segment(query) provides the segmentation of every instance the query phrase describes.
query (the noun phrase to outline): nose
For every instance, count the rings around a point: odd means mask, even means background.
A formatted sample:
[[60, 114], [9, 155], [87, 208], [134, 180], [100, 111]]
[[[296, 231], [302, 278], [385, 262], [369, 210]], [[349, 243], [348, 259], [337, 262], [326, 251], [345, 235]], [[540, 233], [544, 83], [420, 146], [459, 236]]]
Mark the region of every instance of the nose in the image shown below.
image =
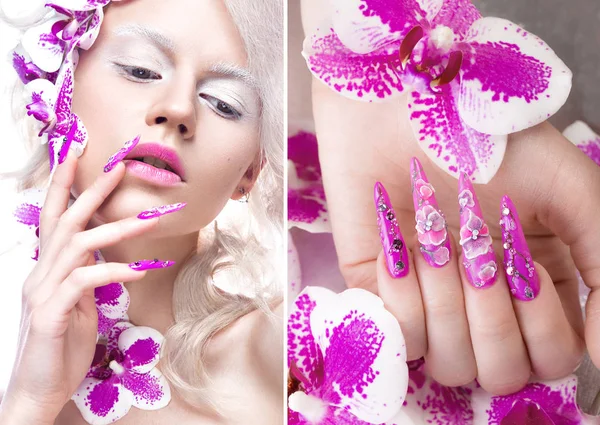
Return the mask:
[[163, 86], [162, 92], [158, 93], [156, 99], [153, 103], [146, 116], [146, 124], [149, 126], [159, 125], [174, 129], [185, 139], [189, 139], [193, 137], [196, 129], [196, 101], [195, 87], [191, 89], [191, 84], [187, 84], [183, 81], [179, 82], [174, 81], [173, 84]]

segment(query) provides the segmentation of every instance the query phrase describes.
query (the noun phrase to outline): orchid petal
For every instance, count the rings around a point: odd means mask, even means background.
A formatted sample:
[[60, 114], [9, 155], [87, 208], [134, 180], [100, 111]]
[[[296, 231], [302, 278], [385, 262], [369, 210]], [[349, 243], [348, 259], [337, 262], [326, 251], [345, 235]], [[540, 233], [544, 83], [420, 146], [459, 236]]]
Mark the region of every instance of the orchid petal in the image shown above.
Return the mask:
[[83, 153], [88, 141], [88, 134], [86, 129], [81, 119], [77, 115], [73, 113], [72, 116], [72, 124], [70, 132], [70, 149], [74, 151], [79, 158]]
[[98, 315], [98, 333], [101, 335], [107, 335], [117, 322], [121, 321], [125, 317], [130, 301], [129, 294], [123, 283], [115, 282], [101, 287], [95, 288], [95, 298]]
[[121, 376], [121, 380], [124, 387], [131, 393], [134, 406], [142, 410], [155, 410], [160, 409], [168, 405], [171, 399], [171, 394], [169, 385], [165, 377], [157, 368], [151, 370], [147, 373], [141, 374], [126, 372]]
[[313, 233], [330, 232], [331, 230], [321, 176], [318, 154], [317, 140], [313, 133], [300, 132], [288, 139], [288, 220], [290, 227], [295, 226]]
[[42, 78], [44, 76], [45, 72], [35, 65], [21, 44], [11, 52], [11, 62], [21, 81], [26, 84], [36, 79]]
[[588, 125], [581, 121], [577, 121], [568, 127], [562, 134], [575, 145], [591, 159], [599, 165], [600, 165], [600, 135], [596, 134]]
[[107, 335], [107, 339], [106, 346], [107, 344], [107, 349], [110, 353], [110, 351], [119, 349], [118, 342], [119, 344], [119, 338], [122, 333], [127, 330], [135, 326], [129, 322], [125, 321], [120, 321], [116, 323], [109, 331]]
[[577, 382], [576, 376], [571, 375], [557, 381], [533, 382], [529, 383], [526, 387], [516, 393], [505, 396], [494, 396], [481, 389], [477, 389], [473, 392], [472, 403], [474, 414], [473, 425], [500, 425], [512, 419], [511, 423], [560, 424], [578, 424], [586, 422], [584, 416], [579, 409], [576, 402]]
[[460, 117], [456, 107], [457, 84], [439, 86], [440, 93], [434, 94], [422, 94], [414, 92], [409, 100], [410, 120], [414, 133], [421, 147], [434, 163], [457, 179], [460, 173], [465, 173], [473, 178], [475, 182], [484, 184], [491, 180], [500, 166], [505, 152], [507, 140], [507, 136], [492, 136], [480, 133], [467, 125]]
[[435, 381], [424, 372], [424, 367], [422, 366], [417, 369], [411, 369], [409, 373], [410, 379], [408, 392], [405, 405], [401, 411], [405, 411], [417, 424], [472, 424], [473, 416], [473, 410], [471, 406], [471, 397], [476, 385], [472, 384], [459, 387], [445, 387]]
[[352, 99], [367, 101], [378, 101], [400, 95], [404, 90], [401, 80], [401, 61], [399, 55], [399, 45], [389, 45], [367, 54], [358, 54], [345, 47], [334, 32], [330, 32], [326, 34], [318, 34], [305, 40], [303, 54], [313, 75], [334, 90], [342, 95]]
[[473, 23], [482, 17], [481, 13], [478, 10], [473, 4], [471, 0], [445, 0], [437, 15], [431, 20], [432, 26], [444, 25], [452, 29], [457, 37], [455, 41], [462, 39], [467, 33]]
[[[399, 42], [415, 26], [419, 25], [420, 20], [427, 14], [421, 8], [419, 2], [415, 0], [332, 0], [333, 11], [332, 18], [332, 26], [339, 39], [348, 49], [358, 54], [365, 54], [373, 52], [393, 43]], [[427, 5], [432, 2], [423, 2]]]
[[72, 398], [84, 419], [91, 425], [107, 425], [113, 423], [127, 414], [131, 408], [133, 400], [129, 391], [125, 390], [117, 377], [113, 376], [105, 380], [101, 380], [94, 378], [86, 378], [79, 386]]
[[101, 23], [102, 25], [104, 15], [103, 8], [98, 8], [91, 19], [91, 21], [87, 30], [84, 34], [81, 35], [78, 41], [78, 46], [83, 49], [88, 50], [93, 44], [97, 38], [99, 34], [100, 28]]
[[124, 365], [127, 369], [140, 374], [146, 373], [153, 369], [158, 363], [161, 346], [164, 339], [163, 335], [153, 328], [142, 326], [136, 326], [127, 329], [121, 333], [118, 339], [118, 346], [120, 351], [125, 355], [126, 359]]
[[358, 418], [367, 422], [382, 423], [392, 418], [403, 404], [408, 384], [408, 370], [406, 364], [406, 346], [397, 320], [384, 307], [383, 301], [375, 295], [362, 289], [349, 289], [338, 295], [331, 294], [319, 300], [310, 316], [310, 326], [319, 349], [323, 356], [324, 368], [321, 387], [319, 391], [320, 399], [347, 411]]
[[[298, 252], [292, 238], [291, 234], [288, 231], [288, 254], [287, 258], [288, 294], [288, 300], [292, 301], [296, 299], [300, 292], [302, 279], [301, 269]], [[290, 308], [294, 305], [290, 304]]]
[[[57, 94], [56, 86], [46, 79], [41, 78], [32, 81], [25, 85], [24, 93], [27, 101], [39, 102], [43, 103], [42, 107], [47, 110], [48, 115], [54, 115], [54, 105], [56, 100]], [[28, 110], [32, 109], [28, 105]], [[34, 117], [39, 120], [38, 116]], [[29, 111], [27, 115], [31, 115]]]
[[458, 98], [458, 108], [462, 119], [468, 125], [481, 133], [497, 135], [507, 135], [537, 125], [556, 113], [565, 102], [570, 92], [572, 83], [572, 74], [570, 70], [546, 43], [536, 36], [526, 31], [509, 21], [500, 18], [488, 17], [476, 21], [467, 34], [462, 67], [460, 72], [462, 81]]
[[60, 7], [64, 9], [78, 11], [88, 11], [103, 7], [108, 4], [111, 0], [53, 0], [52, 4]]
[[32, 27], [25, 32], [22, 38], [22, 46], [31, 58], [33, 63], [45, 72], [54, 72], [58, 70], [62, 64], [66, 46], [65, 42], [59, 39], [52, 31], [53, 25], [65, 19], [61, 17], [49, 20], [39, 25]]
[[288, 365], [293, 365], [297, 368], [303, 379], [302, 383], [306, 391], [310, 392], [321, 384], [323, 371], [322, 358], [312, 332], [310, 320], [312, 313], [319, 302], [329, 302], [336, 295], [327, 289], [319, 287], [306, 287], [296, 299], [289, 312], [287, 334], [288, 332]]

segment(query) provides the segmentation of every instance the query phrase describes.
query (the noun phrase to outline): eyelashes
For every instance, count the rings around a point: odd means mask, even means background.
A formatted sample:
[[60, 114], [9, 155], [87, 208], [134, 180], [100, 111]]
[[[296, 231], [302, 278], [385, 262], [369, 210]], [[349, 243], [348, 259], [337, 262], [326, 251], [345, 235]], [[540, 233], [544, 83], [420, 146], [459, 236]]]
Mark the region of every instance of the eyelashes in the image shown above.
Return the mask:
[[[200, 93], [199, 96], [211, 109], [215, 113], [219, 116], [226, 119], [236, 121], [242, 119], [242, 113], [228, 103], [218, 98], [205, 93]], [[132, 65], [127, 65], [115, 63], [124, 76], [131, 81], [141, 83], [147, 83], [158, 80], [162, 80], [162, 76], [159, 74], [149, 69], [143, 67]]]

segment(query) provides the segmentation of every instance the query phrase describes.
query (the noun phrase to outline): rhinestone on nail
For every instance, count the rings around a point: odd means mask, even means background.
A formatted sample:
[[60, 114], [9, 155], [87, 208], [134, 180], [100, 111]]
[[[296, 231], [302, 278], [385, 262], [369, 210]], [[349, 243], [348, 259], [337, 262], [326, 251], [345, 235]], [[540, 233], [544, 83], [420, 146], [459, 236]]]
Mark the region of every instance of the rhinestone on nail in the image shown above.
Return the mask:
[[511, 213], [510, 212], [509, 208], [506, 207], [502, 209], [502, 215], [507, 216]]
[[534, 295], [532, 290], [529, 286], [525, 288], [525, 297], [529, 299], [533, 299], [534, 297]]
[[507, 267], [506, 271], [507, 275], [512, 276], [514, 273], [514, 268], [512, 267]]
[[395, 266], [396, 270], [402, 271], [405, 267], [405, 263], [404, 265], [403, 261], [400, 260], [396, 262]]
[[388, 211], [386, 215], [386, 218], [390, 221], [394, 220], [395, 216], [393, 212], [392, 211]]
[[393, 243], [392, 244], [392, 250], [396, 251], [400, 251], [403, 247], [403, 242], [399, 239], [394, 239]]

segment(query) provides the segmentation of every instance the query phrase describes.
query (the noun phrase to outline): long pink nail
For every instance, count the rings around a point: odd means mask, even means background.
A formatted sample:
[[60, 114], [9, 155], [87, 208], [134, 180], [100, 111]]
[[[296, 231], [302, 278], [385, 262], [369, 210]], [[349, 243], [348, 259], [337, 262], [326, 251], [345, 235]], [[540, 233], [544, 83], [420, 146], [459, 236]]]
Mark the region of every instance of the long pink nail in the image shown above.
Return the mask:
[[434, 187], [429, 183], [421, 165], [417, 158], [412, 158], [411, 163], [411, 174], [413, 198], [415, 210], [416, 228], [418, 233], [418, 239], [421, 245], [421, 251], [425, 259], [431, 266], [439, 268], [443, 266], [449, 262], [451, 247], [445, 218], [443, 214], [439, 209], [434, 193]]
[[142, 219], [150, 219], [156, 217], [158, 217], [178, 211], [184, 208], [188, 203], [177, 203], [173, 204], [156, 207], [150, 209], [142, 212], [138, 214], [137, 218]]
[[460, 210], [460, 244], [462, 248], [464, 260], [463, 262], [468, 280], [475, 288], [484, 288], [492, 286], [496, 280], [498, 267], [492, 245], [492, 237], [490, 236], [488, 227], [483, 218], [482, 212], [473, 187], [469, 177], [462, 173], [459, 179], [459, 192], [458, 199]]
[[380, 235], [389, 273], [393, 278], [400, 278], [406, 276], [409, 271], [409, 267], [408, 256], [406, 246], [398, 225], [397, 219], [388, 195], [383, 185], [379, 182], [376, 182], [374, 190], [374, 198], [377, 211]]
[[153, 260], [142, 260], [129, 264], [130, 268], [137, 271], [141, 271], [153, 269], [168, 268], [176, 263], [173, 261], [164, 261], [155, 259]]
[[104, 167], [104, 172], [107, 173], [109, 172], [132, 151], [139, 142], [141, 136], [139, 135], [133, 139], [125, 143], [125, 145], [109, 158], [108, 161]]
[[508, 196], [504, 196], [501, 205], [501, 218], [500, 223], [502, 230], [502, 234], [504, 254], [504, 265], [509, 285], [511, 292], [517, 299], [525, 301], [533, 300], [539, 294], [540, 288], [539, 276], [536, 271], [523, 231], [516, 208]]

